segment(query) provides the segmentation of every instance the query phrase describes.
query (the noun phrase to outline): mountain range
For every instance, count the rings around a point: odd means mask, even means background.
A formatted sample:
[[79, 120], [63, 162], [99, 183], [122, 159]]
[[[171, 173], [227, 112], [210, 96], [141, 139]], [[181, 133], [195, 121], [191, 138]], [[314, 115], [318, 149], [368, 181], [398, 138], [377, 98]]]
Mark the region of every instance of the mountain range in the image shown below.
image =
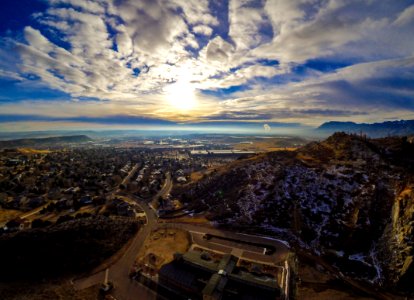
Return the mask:
[[414, 120], [401, 120], [397, 121], [388, 121], [380, 123], [375, 123], [369, 124], [365, 123], [343, 122], [333, 121], [327, 122], [323, 124], [317, 128], [317, 132], [328, 135], [337, 132], [344, 132], [351, 133], [364, 134], [370, 137], [402, 136], [410, 135], [414, 135]]
[[26, 147], [41, 146], [54, 145], [58, 145], [70, 143], [82, 143], [92, 141], [92, 139], [85, 135], [73, 135], [71, 136], [59, 136], [55, 137], [37, 138], [32, 138], [18, 139], [12, 140], [0, 141], [0, 148], [7, 148]]

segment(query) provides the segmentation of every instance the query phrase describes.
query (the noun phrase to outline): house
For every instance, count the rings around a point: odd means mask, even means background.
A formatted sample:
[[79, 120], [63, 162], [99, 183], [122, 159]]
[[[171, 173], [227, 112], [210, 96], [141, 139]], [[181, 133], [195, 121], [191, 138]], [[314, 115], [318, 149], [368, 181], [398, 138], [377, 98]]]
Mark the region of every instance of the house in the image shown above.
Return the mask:
[[4, 228], [4, 230], [9, 231], [14, 231], [28, 229], [31, 227], [31, 223], [29, 220], [23, 219], [18, 217], [18, 218], [11, 220], [7, 222]]
[[79, 200], [79, 203], [82, 205], [87, 205], [92, 204], [92, 197], [89, 195], [84, 195], [86, 196], [82, 196]]
[[61, 189], [57, 187], [53, 187], [55, 188], [51, 188], [48, 193], [48, 198], [51, 199], [56, 199], [60, 197], [61, 195]]
[[73, 205], [73, 201], [72, 197], [65, 196], [65, 197], [60, 198], [58, 202], [56, 204], [57, 207], [61, 209], [66, 209], [64, 208], [72, 207]]
[[154, 187], [155, 187], [159, 186], [159, 182], [158, 181], [154, 179], [155, 180], [152, 180], [149, 184], [151, 188]]
[[131, 217], [135, 217], [136, 213], [135, 210], [129, 203], [125, 202], [122, 202], [117, 205], [117, 214], [121, 216]]
[[156, 176], [161, 174], [160, 170], [156, 170], [152, 172], [151, 175], [155, 175]]
[[181, 176], [176, 179], [178, 183], [186, 183], [187, 181], [187, 179], [183, 176]]
[[144, 186], [143, 188], [142, 186], [141, 193], [148, 193], [149, 192], [149, 188], [147, 186]]
[[182, 169], [178, 169], [180, 170], [177, 170], [176, 175], [179, 176], [184, 176], [184, 171]]
[[19, 228], [20, 230], [29, 229], [31, 228], [31, 221], [24, 219], [23, 218], [22, 222], [20, 222]]
[[44, 198], [42, 197], [34, 197], [36, 198], [31, 198], [27, 200], [27, 206], [29, 206], [31, 208], [35, 208], [40, 206], [44, 204], [45, 202]]

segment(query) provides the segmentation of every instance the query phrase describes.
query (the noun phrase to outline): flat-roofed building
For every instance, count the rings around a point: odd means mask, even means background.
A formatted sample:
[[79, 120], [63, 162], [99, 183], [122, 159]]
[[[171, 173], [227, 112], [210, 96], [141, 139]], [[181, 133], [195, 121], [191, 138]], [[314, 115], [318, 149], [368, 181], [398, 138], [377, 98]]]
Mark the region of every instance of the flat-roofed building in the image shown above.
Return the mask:
[[252, 273], [243, 268], [237, 266], [239, 258], [230, 254], [224, 254], [220, 260], [216, 260], [209, 257], [206, 253], [195, 251], [190, 251], [184, 254], [176, 254], [174, 261], [161, 267], [159, 274], [159, 284], [182, 295], [204, 300], [237, 299], [254, 300], [252, 299], [271, 300], [282, 299], [282, 290], [276, 278], [268, 274], [260, 274]]
[[254, 151], [234, 150], [232, 149], [214, 149], [210, 150], [193, 150], [189, 153], [193, 156], [203, 156], [208, 157], [206, 156], [217, 157], [240, 157], [252, 155], [256, 154], [256, 152]]
[[208, 155], [208, 152], [205, 150], [191, 150], [190, 153], [192, 156], [199, 156]]

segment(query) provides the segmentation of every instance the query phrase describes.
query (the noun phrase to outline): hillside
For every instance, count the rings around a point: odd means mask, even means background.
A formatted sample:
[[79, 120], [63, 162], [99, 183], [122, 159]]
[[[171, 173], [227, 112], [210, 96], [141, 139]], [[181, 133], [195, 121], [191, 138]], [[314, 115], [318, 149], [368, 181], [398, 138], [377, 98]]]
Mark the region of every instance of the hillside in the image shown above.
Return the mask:
[[295, 151], [269, 153], [253, 159], [239, 161], [197, 182], [172, 192], [184, 201], [190, 209], [207, 212], [207, 217], [221, 226], [229, 226], [243, 231], [265, 232], [290, 239], [293, 244], [302, 249], [309, 249], [316, 255], [320, 256], [351, 278], [372, 282], [393, 291], [413, 292], [413, 287], [408, 283], [413, 279], [414, 187], [414, 145], [403, 138], [367, 139], [341, 133], [337, 133], [322, 142], [309, 144]]
[[138, 223], [128, 220], [112, 219], [102, 216], [90, 218], [73, 220], [45, 228], [28, 230], [7, 234], [0, 235], [0, 247], [1, 251], [0, 262], [1, 267], [0, 276], [0, 281], [31, 279], [51, 278], [55, 279], [64, 276], [87, 271], [96, 266], [105, 259], [109, 257], [122, 247], [138, 229]]
[[92, 141], [92, 139], [85, 135], [75, 135], [71, 136], [60, 136], [56, 137], [38, 138], [16, 139], [14, 140], [0, 141], [0, 148], [10, 148], [23, 147], [44, 146], [59, 145], [63, 144], [74, 143], [82, 143]]
[[374, 138], [378, 137], [397, 136], [414, 135], [414, 120], [401, 120], [399, 121], [389, 121], [381, 123], [365, 124], [367, 123], [341, 122], [333, 121], [325, 123], [318, 127], [316, 132], [329, 135], [335, 132], [341, 132], [354, 133], [358, 134], [362, 133]]

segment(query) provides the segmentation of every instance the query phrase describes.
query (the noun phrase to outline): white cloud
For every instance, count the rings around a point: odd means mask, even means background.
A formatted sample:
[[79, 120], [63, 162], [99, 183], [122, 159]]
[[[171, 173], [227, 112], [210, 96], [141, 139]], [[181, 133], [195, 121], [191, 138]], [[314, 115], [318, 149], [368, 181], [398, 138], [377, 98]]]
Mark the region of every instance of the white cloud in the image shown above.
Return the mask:
[[133, 43], [130, 37], [127, 33], [125, 27], [126, 26], [121, 25], [117, 28], [118, 32], [116, 36], [116, 42], [118, 50], [119, 53], [124, 57], [129, 57], [133, 52]]
[[274, 76], [279, 74], [283, 74], [285, 70], [281, 67], [252, 65], [252, 66], [243, 67], [236, 71], [223, 73], [223, 75], [217, 78], [208, 79], [203, 82], [203, 88], [207, 89], [228, 88], [234, 86], [238, 86], [242, 85], [255, 78], [262, 77], [266, 78], [270, 78]]
[[163, 1], [124, 1], [114, 5], [118, 14], [125, 23], [126, 30], [133, 41], [135, 47], [141, 51], [148, 54], [164, 52], [163, 51], [169, 46], [181, 35], [185, 34], [188, 30], [184, 21], [181, 16], [175, 14], [171, 7], [164, 5]]
[[19, 81], [24, 79], [17, 73], [12, 71], [4, 70], [0, 69], [0, 78], [8, 79], [19, 80]]
[[92, 13], [101, 14], [105, 12], [105, 8], [97, 2], [89, 0], [49, 0], [50, 4], [57, 5], [62, 4], [71, 5], [76, 8], [80, 9], [84, 11]]
[[[310, 59], [325, 57], [338, 57], [342, 59], [358, 59], [368, 60], [372, 57], [381, 58], [391, 58], [397, 56], [406, 56], [412, 54], [414, 50], [414, 45], [409, 37], [412, 29], [402, 28], [397, 30], [391, 28], [389, 15], [400, 12], [405, 7], [398, 3], [391, 4], [387, 2], [361, 1], [339, 1], [335, 0], [323, 1], [293, 0], [291, 1], [266, 1], [265, 9], [272, 23], [274, 35], [273, 41], [252, 50], [255, 56], [277, 59], [285, 63], [294, 62], [300, 63]], [[404, 19], [410, 14], [411, 9], [408, 8], [399, 16]]]
[[196, 24], [212, 25], [214, 26], [219, 24], [217, 18], [212, 15], [209, 9], [209, 1], [207, 0], [190, 1], [186, 0], [169, 0], [170, 4], [179, 9], [183, 9], [185, 19], [191, 24]]
[[206, 48], [206, 59], [210, 62], [215, 62], [226, 63], [230, 61], [234, 49], [232, 45], [224, 40], [219, 36], [216, 37], [210, 41]]
[[394, 22], [393, 24], [398, 26], [402, 26], [407, 24], [411, 22], [411, 23], [414, 22], [414, 5], [408, 6], [405, 10], [400, 13], [398, 17]]
[[301, 122], [314, 125], [333, 119], [344, 120], [350, 117], [354, 120], [365, 121], [383, 119], [400, 114], [410, 118], [414, 118], [414, 88], [407, 86], [406, 88], [395, 86], [392, 82], [398, 74], [400, 80], [414, 82], [414, 56], [409, 58], [363, 63], [344, 68], [332, 73], [319, 75], [299, 82], [294, 82], [272, 88], [259, 85], [254, 89], [237, 93], [234, 97], [222, 102], [219, 114], [230, 113], [236, 116], [242, 113], [250, 112], [265, 116], [267, 120], [291, 122]]
[[207, 36], [211, 36], [213, 31], [214, 30], [210, 27], [205, 25], [198, 25], [192, 28], [195, 33], [201, 34]]
[[239, 51], [248, 50], [255, 47], [273, 37], [271, 36], [266, 36], [259, 33], [262, 26], [266, 25], [269, 21], [266, 16], [262, 6], [256, 7], [252, 5], [257, 4], [252, 1], [240, 0], [230, 0], [229, 22], [230, 22], [229, 34], [235, 43]]

